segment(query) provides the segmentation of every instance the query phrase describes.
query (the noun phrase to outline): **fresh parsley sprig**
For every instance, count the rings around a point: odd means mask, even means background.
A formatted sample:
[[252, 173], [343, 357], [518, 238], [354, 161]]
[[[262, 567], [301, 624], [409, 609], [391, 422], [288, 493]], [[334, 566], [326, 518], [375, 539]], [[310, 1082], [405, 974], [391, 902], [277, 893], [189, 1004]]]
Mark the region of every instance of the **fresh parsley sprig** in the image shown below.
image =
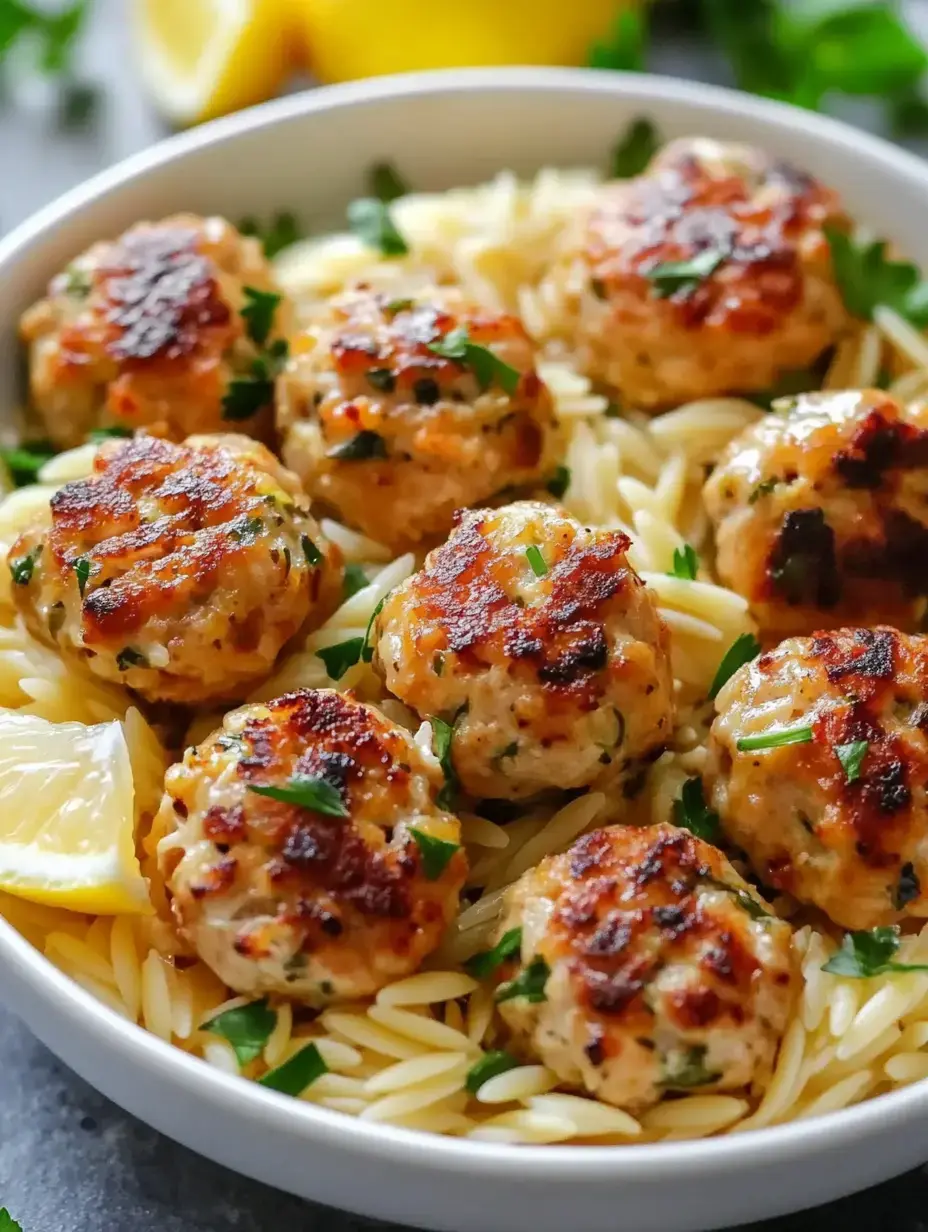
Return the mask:
[[893, 309], [919, 330], [928, 324], [928, 281], [923, 280], [919, 268], [910, 262], [893, 260], [886, 256], [887, 241], [883, 240], [862, 241], [832, 227], [825, 227], [830, 248], [835, 277], [846, 307], [852, 315], [869, 320], [878, 306], [883, 305]]
[[898, 927], [878, 927], [868, 931], [847, 932], [844, 937], [840, 947], [823, 966], [822, 970], [829, 973], [854, 978], [871, 978], [879, 975], [917, 971], [928, 971], [928, 964], [913, 964], [897, 962], [894, 957], [900, 947], [901, 941]]

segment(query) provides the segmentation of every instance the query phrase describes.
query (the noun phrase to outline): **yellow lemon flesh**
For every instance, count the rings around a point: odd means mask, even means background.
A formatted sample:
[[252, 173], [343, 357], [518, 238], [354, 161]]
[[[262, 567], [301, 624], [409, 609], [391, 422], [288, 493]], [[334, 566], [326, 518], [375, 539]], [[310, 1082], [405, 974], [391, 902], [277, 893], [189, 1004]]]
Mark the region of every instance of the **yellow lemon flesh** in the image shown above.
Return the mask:
[[273, 97], [290, 69], [292, 45], [288, 0], [135, 0], [135, 28], [143, 77], [160, 111], [177, 124], [194, 124]]
[[403, 71], [458, 66], [585, 64], [591, 42], [608, 37], [621, 5], [613, 0], [465, 0], [453, 5], [424, 0], [293, 0], [294, 11], [302, 27], [311, 69], [323, 82], [335, 82]]
[[115, 721], [89, 726], [74, 722], [54, 723], [37, 717], [2, 711], [0, 715], [0, 889], [19, 897], [80, 912], [107, 914], [150, 911], [147, 885], [140, 872], [134, 844], [134, 791], [132, 767], [122, 722]]

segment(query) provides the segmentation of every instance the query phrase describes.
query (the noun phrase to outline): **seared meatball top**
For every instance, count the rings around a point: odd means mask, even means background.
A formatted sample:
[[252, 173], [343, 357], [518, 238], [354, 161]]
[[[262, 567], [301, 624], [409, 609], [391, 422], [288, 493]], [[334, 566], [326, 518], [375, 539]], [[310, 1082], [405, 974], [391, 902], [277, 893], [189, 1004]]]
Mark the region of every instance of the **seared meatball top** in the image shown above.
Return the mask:
[[874, 629], [846, 628], [788, 640], [737, 671], [719, 694], [710, 747], [709, 785], [712, 803], [730, 836], [746, 850], [763, 881], [822, 908], [833, 920], [848, 927], [866, 928], [928, 913], [928, 684], [928, 638], [907, 636], [880, 625]]
[[764, 417], [733, 440], [705, 486], [706, 506], [717, 527], [718, 567], [722, 579], [748, 599], [761, 626], [775, 632], [809, 632], [823, 625], [852, 621], [868, 624], [883, 620], [912, 629], [924, 604], [916, 600], [928, 592], [923, 560], [928, 549], [928, 408], [904, 407], [880, 390], [809, 393], [777, 404], [777, 412]]
[[533, 346], [518, 318], [477, 307], [454, 289], [431, 289], [412, 298], [392, 299], [361, 287], [331, 299], [315, 325], [293, 341], [292, 358], [278, 388], [278, 422], [284, 434], [284, 458], [300, 475], [314, 499], [335, 508], [343, 519], [383, 542], [400, 547], [448, 530], [453, 509], [482, 501], [503, 488], [537, 482], [544, 476], [553, 417], [551, 396], [535, 371]]

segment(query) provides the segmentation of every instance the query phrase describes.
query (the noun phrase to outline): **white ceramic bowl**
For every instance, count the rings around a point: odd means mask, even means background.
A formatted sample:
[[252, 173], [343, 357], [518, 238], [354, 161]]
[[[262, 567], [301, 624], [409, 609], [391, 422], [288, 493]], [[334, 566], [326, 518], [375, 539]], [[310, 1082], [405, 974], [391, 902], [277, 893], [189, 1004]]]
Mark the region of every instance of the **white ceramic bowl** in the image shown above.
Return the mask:
[[[159, 1130], [225, 1165], [296, 1194], [372, 1216], [458, 1232], [562, 1232], [684, 1232], [753, 1220], [816, 1204], [889, 1177], [928, 1159], [928, 1082], [825, 1118], [711, 1141], [628, 1148], [510, 1147], [422, 1135], [343, 1117], [224, 1075], [115, 1016], [69, 980], [0, 920], [0, 994], [58, 1056], [111, 1099]], [[527, 174], [543, 165], [603, 164], [614, 141], [632, 117], [647, 113], [668, 137], [694, 133], [758, 143], [805, 166], [841, 191], [852, 210], [928, 267], [928, 165], [879, 141], [819, 116], [727, 91], [658, 78], [563, 70], [512, 69], [418, 75], [338, 87], [289, 98], [175, 138], [121, 164], [42, 211], [0, 244], [0, 408], [14, 407], [21, 368], [15, 338], [16, 319], [50, 276], [92, 240], [178, 209], [241, 216], [292, 207], [315, 226], [338, 222], [346, 202], [362, 190], [365, 170], [375, 159], [393, 158], [415, 186], [432, 189], [480, 181], [505, 166]]]

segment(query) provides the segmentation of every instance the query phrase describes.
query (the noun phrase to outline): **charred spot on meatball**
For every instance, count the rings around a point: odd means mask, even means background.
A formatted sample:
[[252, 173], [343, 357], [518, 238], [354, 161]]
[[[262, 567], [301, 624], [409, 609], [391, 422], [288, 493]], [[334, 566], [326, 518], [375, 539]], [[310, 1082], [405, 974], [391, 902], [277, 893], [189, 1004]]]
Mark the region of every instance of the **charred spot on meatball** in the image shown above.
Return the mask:
[[825, 608], [834, 606], [841, 598], [841, 581], [837, 563], [834, 533], [827, 523], [822, 509], [803, 509], [789, 512], [784, 518], [782, 526], [769, 560], [768, 575], [772, 586], [790, 604], [810, 603]]

